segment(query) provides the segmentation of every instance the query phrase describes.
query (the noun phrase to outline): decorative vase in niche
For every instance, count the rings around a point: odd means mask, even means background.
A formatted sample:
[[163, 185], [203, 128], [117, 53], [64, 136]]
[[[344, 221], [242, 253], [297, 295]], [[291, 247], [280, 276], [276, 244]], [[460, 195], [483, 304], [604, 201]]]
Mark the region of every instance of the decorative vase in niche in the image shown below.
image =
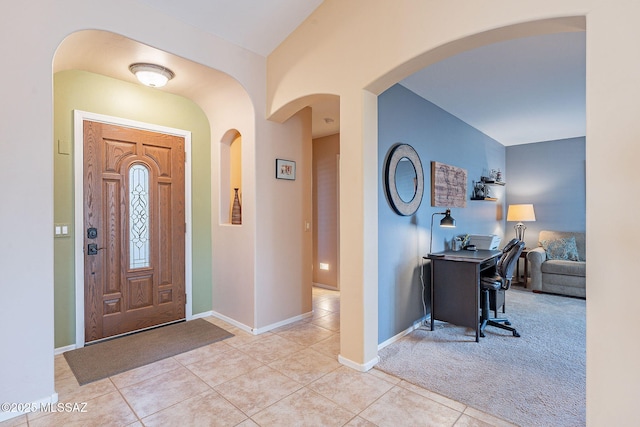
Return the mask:
[[238, 192], [239, 188], [234, 188], [235, 193], [234, 198], [232, 210], [232, 218], [231, 223], [234, 224], [242, 224], [241, 204], [240, 203], [239, 196]]

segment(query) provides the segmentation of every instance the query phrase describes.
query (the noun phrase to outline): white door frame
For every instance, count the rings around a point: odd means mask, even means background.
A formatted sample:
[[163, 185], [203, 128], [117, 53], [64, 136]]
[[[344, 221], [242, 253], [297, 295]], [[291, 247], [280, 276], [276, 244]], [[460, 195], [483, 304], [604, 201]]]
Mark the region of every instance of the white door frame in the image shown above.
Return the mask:
[[185, 314], [186, 320], [191, 320], [192, 316], [192, 213], [191, 180], [191, 132], [189, 131], [99, 114], [74, 109], [74, 163], [75, 241], [75, 279], [76, 337], [75, 344], [76, 348], [84, 347], [84, 327], [84, 212], [84, 184], [83, 121], [86, 120], [151, 131], [183, 137], [185, 141], [185, 218], [186, 224], [185, 247], [185, 285], [186, 301]]

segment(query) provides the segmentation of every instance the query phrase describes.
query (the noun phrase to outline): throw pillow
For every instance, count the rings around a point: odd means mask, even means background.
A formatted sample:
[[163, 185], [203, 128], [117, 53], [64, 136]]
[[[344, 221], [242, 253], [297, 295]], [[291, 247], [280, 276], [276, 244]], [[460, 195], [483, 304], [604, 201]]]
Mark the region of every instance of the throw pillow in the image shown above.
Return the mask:
[[568, 238], [563, 238], [552, 240], [544, 240], [540, 242], [546, 253], [547, 259], [566, 260], [578, 261], [579, 257], [575, 239], [575, 237]]

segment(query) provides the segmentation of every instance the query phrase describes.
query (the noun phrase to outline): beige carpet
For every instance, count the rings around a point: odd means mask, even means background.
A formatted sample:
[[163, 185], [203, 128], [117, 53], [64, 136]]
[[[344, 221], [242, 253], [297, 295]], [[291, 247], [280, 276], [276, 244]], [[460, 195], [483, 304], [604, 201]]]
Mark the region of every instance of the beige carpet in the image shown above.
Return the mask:
[[182, 353], [234, 336], [229, 332], [203, 319], [197, 319], [187, 322], [182, 322], [145, 331], [86, 346], [82, 348], [65, 352], [64, 355], [79, 384], [82, 385]]
[[585, 359], [586, 313], [584, 300], [512, 289], [507, 294], [507, 316], [521, 335], [520, 339], [513, 337], [510, 332], [489, 327], [485, 331], [486, 337], [475, 343], [475, 331], [439, 322], [433, 332], [419, 329], [380, 351], [381, 361], [376, 368], [453, 399], [521, 426], [572, 427], [586, 425], [586, 376]]

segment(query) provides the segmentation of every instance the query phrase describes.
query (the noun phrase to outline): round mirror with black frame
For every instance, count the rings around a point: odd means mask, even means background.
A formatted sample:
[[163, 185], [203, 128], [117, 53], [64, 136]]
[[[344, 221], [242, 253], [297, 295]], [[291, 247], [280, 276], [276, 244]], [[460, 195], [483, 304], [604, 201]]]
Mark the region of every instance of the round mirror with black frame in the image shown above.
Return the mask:
[[418, 209], [421, 203], [424, 192], [424, 179], [422, 165], [419, 156], [413, 147], [407, 144], [396, 144], [388, 151], [385, 165], [384, 176], [385, 192], [388, 202], [396, 213], [400, 215], [407, 216], [413, 215]]

